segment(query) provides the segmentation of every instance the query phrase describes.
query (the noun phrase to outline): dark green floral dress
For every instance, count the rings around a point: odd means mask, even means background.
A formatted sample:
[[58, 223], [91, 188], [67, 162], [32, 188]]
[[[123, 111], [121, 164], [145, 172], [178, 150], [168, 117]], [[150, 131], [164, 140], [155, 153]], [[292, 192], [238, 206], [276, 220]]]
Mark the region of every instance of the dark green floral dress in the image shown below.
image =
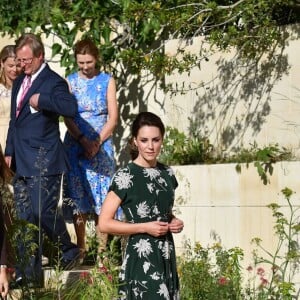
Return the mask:
[[[164, 236], [157, 238], [147, 234], [137, 234], [129, 236], [126, 247], [123, 262], [119, 276], [120, 282], [120, 291], [121, 299], [144, 299], [151, 300], [166, 299], [179, 300], [179, 286], [176, 265], [175, 247], [172, 235], [170, 232]], [[114, 175], [110, 189], [116, 193], [122, 200], [122, 207], [127, 222], [134, 223], [143, 223], [157, 220], [170, 221], [174, 202], [175, 190], [178, 184], [172, 169], [159, 163], [156, 168], [146, 168], [138, 166], [134, 163], [130, 163], [127, 167], [121, 169]]]

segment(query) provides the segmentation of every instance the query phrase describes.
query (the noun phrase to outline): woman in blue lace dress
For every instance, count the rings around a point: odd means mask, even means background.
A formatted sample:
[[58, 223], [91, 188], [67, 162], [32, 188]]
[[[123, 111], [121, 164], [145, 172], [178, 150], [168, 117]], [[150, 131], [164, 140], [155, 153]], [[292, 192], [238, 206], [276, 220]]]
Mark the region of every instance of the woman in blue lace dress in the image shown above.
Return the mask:
[[[159, 117], [149, 112], [141, 112], [132, 124], [132, 161], [126, 167], [119, 169], [113, 177], [109, 192], [104, 202], [99, 218], [99, 228], [101, 232], [128, 236], [122, 265], [119, 276], [120, 282], [119, 290], [120, 299], [133, 300], [141, 299], [154, 300], [179, 300], [179, 286], [176, 262], [175, 247], [172, 234], [181, 232], [184, 225], [182, 221], [174, 216], [172, 212], [177, 184], [177, 180], [171, 168], [158, 162], [157, 158], [160, 152], [165, 128]], [[120, 205], [125, 216], [126, 222], [115, 221], [114, 216]]]
[[[71, 166], [70, 171], [65, 175], [64, 196], [64, 205], [68, 205], [72, 207], [73, 213], [73, 220], [77, 237], [77, 243], [84, 258], [85, 247], [86, 223], [89, 214], [93, 214], [97, 223], [97, 215], [99, 215], [102, 204], [106, 196], [111, 178], [115, 169], [112, 135], [117, 123], [118, 115], [118, 108], [116, 96], [116, 86], [115, 81], [111, 75], [100, 71], [97, 66], [99, 61], [98, 50], [95, 44], [90, 39], [85, 39], [76, 43], [74, 52], [79, 71], [68, 76], [67, 80], [69, 84], [71, 92], [75, 95], [78, 103], [78, 113], [74, 119], [65, 119], [65, 123], [68, 129], [64, 141]], [[99, 237], [100, 247], [98, 249], [105, 248], [107, 236], [103, 235]]]

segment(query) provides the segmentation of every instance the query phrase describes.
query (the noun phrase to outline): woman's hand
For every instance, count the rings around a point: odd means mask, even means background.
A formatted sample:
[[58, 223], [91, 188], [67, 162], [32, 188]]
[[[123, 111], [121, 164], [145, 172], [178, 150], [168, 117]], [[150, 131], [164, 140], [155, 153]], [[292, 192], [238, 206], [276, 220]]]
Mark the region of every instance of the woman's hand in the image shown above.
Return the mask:
[[0, 273], [0, 294], [2, 298], [5, 298], [7, 296], [9, 288], [8, 278], [7, 277], [6, 268], [1, 268]]
[[156, 221], [151, 222], [143, 223], [145, 227], [144, 230], [147, 233], [152, 236], [157, 237], [165, 235], [169, 230], [168, 223], [166, 222]]
[[175, 233], [180, 233], [183, 229], [184, 225], [183, 221], [175, 217], [173, 217], [171, 221], [168, 225], [170, 232]]
[[8, 167], [12, 167], [11, 166], [12, 157], [10, 156], [5, 156], [5, 161]]

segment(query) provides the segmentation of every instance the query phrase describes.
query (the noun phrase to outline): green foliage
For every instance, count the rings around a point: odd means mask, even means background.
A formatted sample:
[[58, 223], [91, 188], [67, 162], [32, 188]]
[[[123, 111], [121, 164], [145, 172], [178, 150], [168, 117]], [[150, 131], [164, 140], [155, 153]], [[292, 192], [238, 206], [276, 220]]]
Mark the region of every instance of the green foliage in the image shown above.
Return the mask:
[[[72, 1], [48, 0], [16, 1], [2, 0], [0, 6], [0, 27], [3, 34], [18, 36], [25, 31], [31, 31], [37, 33], [52, 34], [61, 40], [52, 44], [52, 55], [61, 54], [61, 65], [66, 68], [68, 74], [74, 67], [74, 60], [72, 56], [72, 50], [75, 40], [82, 35], [88, 36], [95, 40], [101, 52], [104, 66], [114, 68], [116, 62], [119, 70], [123, 67], [133, 73], [140, 74], [142, 70], [148, 70], [159, 79], [175, 70], [181, 72], [188, 71], [194, 66], [200, 66], [201, 59], [207, 54], [200, 49], [198, 54], [192, 56], [184, 47], [190, 43], [193, 37], [202, 36], [209, 42], [220, 49], [225, 50], [235, 47], [239, 52], [240, 57], [249, 59], [259, 60], [263, 54], [271, 54], [277, 46], [282, 47], [287, 36], [278, 25], [299, 21], [297, 7], [292, 0], [267, 0], [215, 1], [198, 2], [177, 0], [173, 1], [130, 1], [126, 0], [108, 1], [94, 1], [82, 0]], [[181, 41], [175, 54], [171, 55], [165, 52], [164, 46], [167, 39], [177, 39]]]
[[24, 251], [24, 253], [20, 253], [16, 252], [17, 254], [17, 259], [19, 264], [22, 271], [25, 271], [25, 266], [27, 266], [31, 257], [35, 253], [39, 246], [33, 241], [38, 233], [39, 232], [38, 227], [26, 221], [22, 220], [16, 219], [10, 227], [9, 232], [10, 240], [14, 248], [21, 247]]
[[[288, 187], [281, 191], [287, 202], [289, 210], [286, 214], [283, 214], [282, 209], [278, 204], [270, 204], [268, 207], [272, 210], [275, 223], [274, 230], [278, 239], [277, 246], [271, 250], [265, 249], [260, 238], [254, 238], [252, 242], [256, 244], [256, 248], [253, 252], [253, 264], [248, 266], [246, 270], [242, 270], [240, 264], [243, 257], [243, 251], [239, 248], [232, 248], [227, 250], [218, 243], [204, 248], [197, 241], [192, 249], [188, 241], [185, 245], [185, 253], [179, 258], [178, 265], [181, 287], [181, 299], [198, 299], [213, 300], [217, 299], [228, 300], [264, 300], [268, 299], [281, 300], [287, 300], [298, 299], [300, 294], [300, 289], [296, 290], [296, 283], [298, 272], [300, 265], [300, 250], [298, 238], [300, 229], [299, 222], [299, 208], [294, 206], [291, 202], [291, 197], [293, 193]], [[260, 250], [262, 254], [258, 254], [258, 250]]]
[[[219, 242], [205, 248], [197, 241], [193, 247], [186, 241], [184, 254], [178, 258], [178, 271], [181, 288], [180, 296], [183, 300], [187, 299], [212, 300], [218, 299], [227, 300], [260, 300], [273, 299], [288, 300], [297, 299], [300, 294], [300, 289], [296, 285], [296, 278], [300, 265], [300, 248], [298, 238], [300, 230], [299, 221], [299, 207], [293, 205], [292, 201], [293, 191], [286, 187], [281, 191], [287, 203], [284, 208], [276, 203], [268, 205], [272, 212], [274, 220], [274, 232], [278, 239], [276, 247], [271, 250], [265, 249], [260, 238], [254, 238], [252, 242], [256, 245], [253, 254], [253, 263], [243, 270], [241, 264], [244, 255], [243, 250], [238, 247], [225, 249]], [[67, 300], [116, 299], [118, 295], [118, 276], [120, 265], [120, 239], [116, 237], [111, 240], [107, 250], [96, 262], [95, 267], [88, 271], [83, 271], [80, 275], [80, 279], [67, 286], [62, 285], [59, 279], [61, 274], [56, 273], [54, 280], [58, 280], [56, 289], [30, 289], [25, 287], [22, 293], [24, 299], [63, 299]], [[13, 236], [14, 245], [21, 240], [27, 245], [25, 257], [30, 257], [31, 253], [36, 250], [36, 245], [31, 245], [32, 236], [37, 229], [23, 221], [16, 220], [12, 227], [10, 232]]]
[[241, 294], [241, 271], [240, 262], [243, 257], [243, 251], [239, 248], [234, 248], [227, 250], [222, 248], [222, 246], [218, 243], [210, 247], [204, 248], [198, 243], [196, 243], [193, 249], [188, 242], [185, 245], [185, 253], [179, 259], [178, 270], [180, 278], [181, 290], [181, 299], [185, 300], [196, 299], [202, 300], [229, 299], [240, 299]]
[[[252, 145], [253, 156], [252, 161], [254, 161], [254, 165], [257, 169], [258, 174], [265, 185], [270, 182], [269, 178], [268, 176], [273, 174], [273, 164], [279, 161], [288, 160], [292, 158], [292, 153], [285, 148], [280, 149], [278, 144], [272, 145], [262, 148], [258, 148], [256, 144]], [[242, 169], [239, 163], [237, 167], [238, 172]], [[248, 161], [247, 162], [247, 168], [248, 166]]]
[[[281, 191], [287, 202], [288, 212], [284, 213], [282, 212], [283, 208], [275, 203], [273, 203], [267, 206], [271, 209], [275, 221], [274, 230], [278, 240], [276, 247], [270, 251], [264, 248], [260, 239], [258, 238], [253, 239], [253, 243], [261, 250], [262, 254], [258, 254], [257, 250], [253, 252], [254, 262], [254, 267], [249, 269], [249, 273], [254, 269], [256, 269], [260, 276], [265, 280], [261, 280], [261, 289], [257, 291], [253, 290], [253, 286], [248, 286], [247, 293], [251, 293], [253, 297], [249, 299], [264, 299], [257, 297], [262, 294], [269, 296], [265, 299], [299, 299], [300, 290], [296, 291], [295, 281], [295, 277], [298, 273], [300, 265], [300, 250], [298, 237], [300, 232], [299, 221], [299, 207], [294, 206], [291, 201], [293, 192], [290, 188], [285, 188]], [[260, 265], [264, 265], [269, 266], [268, 279], [264, 278], [267, 274]]]
[[270, 183], [269, 176], [273, 175], [273, 166], [277, 161], [290, 160], [292, 157], [292, 153], [285, 148], [280, 148], [278, 144], [267, 146], [263, 148], [259, 148], [256, 143], [250, 145], [250, 148], [245, 148], [237, 149], [231, 154], [222, 153], [216, 155], [214, 147], [209, 141], [208, 137], [187, 136], [182, 132], [175, 128], [167, 127], [166, 130], [163, 149], [160, 157], [160, 161], [168, 165], [208, 164], [215, 163], [236, 163], [236, 170], [240, 173], [242, 169], [242, 164], [246, 164], [247, 169], [250, 163], [254, 163], [260, 177], [264, 184]]
[[208, 162], [211, 158], [213, 148], [208, 139], [200, 137], [186, 137], [186, 135], [175, 128], [167, 127], [164, 139], [164, 144], [162, 152], [160, 156], [160, 160], [164, 163], [168, 165], [173, 165], [196, 164]]

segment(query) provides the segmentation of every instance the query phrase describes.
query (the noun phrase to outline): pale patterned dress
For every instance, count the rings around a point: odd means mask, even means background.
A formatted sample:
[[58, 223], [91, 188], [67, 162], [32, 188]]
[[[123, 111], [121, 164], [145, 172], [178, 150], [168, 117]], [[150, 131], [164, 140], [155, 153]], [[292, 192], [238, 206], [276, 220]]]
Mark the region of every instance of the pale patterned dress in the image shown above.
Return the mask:
[[11, 90], [6, 88], [4, 85], [0, 84], [0, 142], [3, 152], [5, 151], [6, 141], [9, 124], [10, 118], [11, 98]]
[[[84, 149], [67, 131], [64, 141], [64, 143], [71, 166], [70, 171], [64, 176], [64, 211], [67, 212], [67, 207], [71, 206], [73, 214], [82, 213], [94, 213], [99, 214], [103, 202], [107, 194], [108, 188], [115, 169], [114, 152], [113, 147], [112, 138], [108, 138], [101, 146], [99, 151], [93, 159], [90, 160], [84, 157]], [[71, 91], [77, 99], [78, 107], [78, 113], [74, 119], [74, 121], [82, 133], [90, 139], [97, 139], [103, 126], [107, 121], [108, 116], [107, 99], [107, 90], [109, 81], [111, 77], [109, 74], [101, 73], [91, 79], [81, 78], [78, 73], [73, 73], [67, 77], [69, 83], [71, 87]]]
[[[137, 234], [129, 236], [126, 247], [121, 270], [119, 275], [120, 283], [119, 291], [122, 299], [130, 300], [135, 299], [140, 299], [155, 300], [162, 299], [166, 300], [170, 299], [175, 300], [179, 300], [179, 285], [176, 267], [176, 259], [174, 241], [170, 231], [167, 235], [157, 238], [147, 234]], [[174, 202], [175, 189], [177, 186], [177, 181], [171, 168], [158, 163], [156, 168], [147, 168], [141, 167], [132, 162], [127, 167], [120, 169], [113, 178], [110, 190], [114, 191], [122, 200], [121, 206], [127, 222], [134, 223], [140, 223], [158, 220], [166, 221], [170, 221]]]

